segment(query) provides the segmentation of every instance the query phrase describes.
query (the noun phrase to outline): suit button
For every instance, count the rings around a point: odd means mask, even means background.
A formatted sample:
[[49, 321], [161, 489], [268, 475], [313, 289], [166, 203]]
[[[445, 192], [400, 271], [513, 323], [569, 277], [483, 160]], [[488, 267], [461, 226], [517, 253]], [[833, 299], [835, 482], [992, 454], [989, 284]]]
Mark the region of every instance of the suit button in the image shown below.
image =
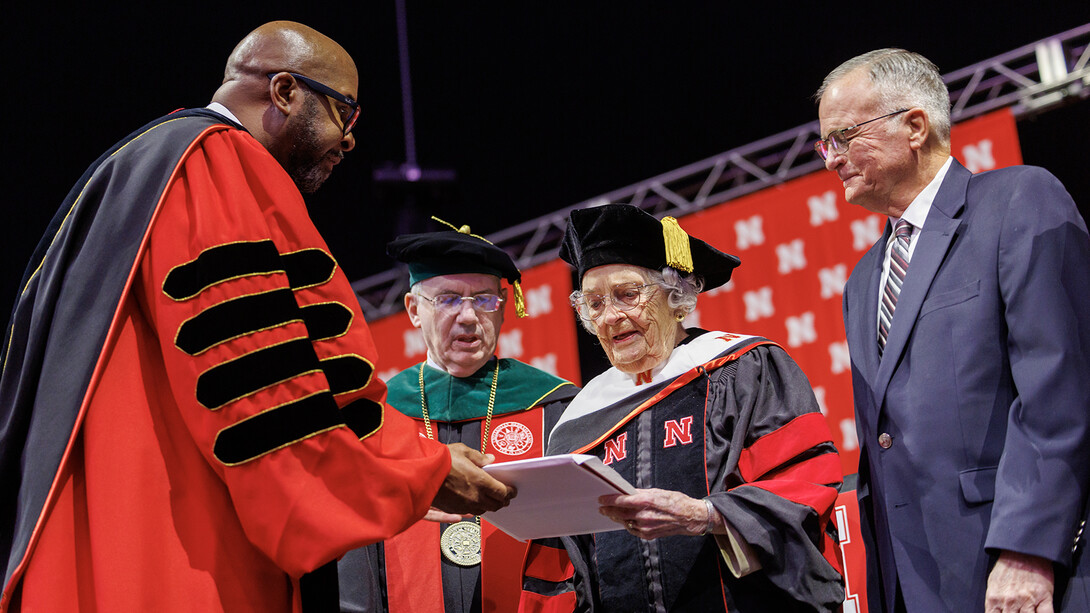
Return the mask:
[[893, 442], [892, 436], [887, 433], [881, 433], [878, 438], [878, 442], [881, 447], [885, 449], [889, 449], [892, 446]]

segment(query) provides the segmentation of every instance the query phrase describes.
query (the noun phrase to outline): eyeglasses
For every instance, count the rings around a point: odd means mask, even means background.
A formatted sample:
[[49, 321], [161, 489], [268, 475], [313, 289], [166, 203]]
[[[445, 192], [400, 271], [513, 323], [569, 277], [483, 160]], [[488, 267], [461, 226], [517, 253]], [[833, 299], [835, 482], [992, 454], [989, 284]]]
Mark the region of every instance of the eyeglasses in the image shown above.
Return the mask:
[[910, 109], [905, 108], [846, 128], [833, 131], [824, 139], [819, 140], [814, 143], [814, 148], [822, 160], [827, 160], [829, 155], [830, 150], [834, 153], [844, 153], [847, 149], [849, 141], [858, 136], [858, 129], [869, 123], [890, 117], [902, 113], [906, 112]]
[[[338, 111], [342, 116], [342, 135], [345, 136], [352, 130], [360, 115], [361, 111], [360, 106], [358, 102], [319, 82], [297, 73], [288, 72], [289, 75], [302, 82], [314, 91], [327, 96], [349, 107], [347, 115]], [[270, 81], [275, 75], [280, 73], [275, 72], [266, 74]]]
[[[626, 312], [638, 307], [644, 300], [652, 294], [658, 284], [652, 283], [640, 285], [635, 283], [625, 283], [612, 287], [610, 298], [599, 294], [584, 293], [578, 290], [572, 293], [569, 298], [572, 306], [582, 320], [590, 322], [595, 320], [603, 314], [610, 303], [618, 310]], [[645, 288], [653, 288], [645, 293]]]
[[414, 294], [419, 297], [432, 303], [435, 308], [439, 311], [452, 314], [460, 311], [464, 301], [469, 301], [476, 311], [489, 313], [498, 311], [502, 306], [504, 300], [501, 296], [493, 294], [476, 294], [472, 296], [466, 296], [448, 293], [429, 297], [419, 294]]

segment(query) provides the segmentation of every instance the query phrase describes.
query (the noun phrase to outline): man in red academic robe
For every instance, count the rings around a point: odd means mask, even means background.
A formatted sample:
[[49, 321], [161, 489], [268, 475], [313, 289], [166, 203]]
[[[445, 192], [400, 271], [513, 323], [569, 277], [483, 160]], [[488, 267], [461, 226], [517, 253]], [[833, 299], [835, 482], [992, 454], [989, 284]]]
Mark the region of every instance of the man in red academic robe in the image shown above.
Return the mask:
[[208, 108], [179, 112], [146, 125], [102, 156], [75, 185], [29, 264], [5, 340], [0, 396], [0, 552], [5, 570], [1, 610], [204, 611], [288, 611], [336, 601], [334, 560], [347, 550], [391, 536], [420, 519], [431, 505], [453, 513], [478, 513], [503, 507], [512, 492], [478, 469], [487, 459], [464, 446], [445, 446], [419, 437], [410, 420], [384, 407], [385, 387], [373, 374], [376, 350], [350, 285], [309, 218], [300, 192], [314, 192], [355, 143], [357, 73], [351, 58], [337, 43], [301, 24], [277, 21], [260, 27], [240, 42], [228, 60], [224, 81]]

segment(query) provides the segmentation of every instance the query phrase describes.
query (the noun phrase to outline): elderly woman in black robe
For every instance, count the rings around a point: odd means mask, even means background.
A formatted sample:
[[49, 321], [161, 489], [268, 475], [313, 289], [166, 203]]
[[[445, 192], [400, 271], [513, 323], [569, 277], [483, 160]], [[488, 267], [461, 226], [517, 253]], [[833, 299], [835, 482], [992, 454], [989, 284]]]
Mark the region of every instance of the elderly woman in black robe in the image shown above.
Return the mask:
[[576, 269], [581, 286], [570, 299], [585, 328], [596, 336], [612, 367], [589, 382], [570, 404], [549, 437], [548, 454], [583, 453], [596, 455], [638, 488], [635, 494], [602, 497], [600, 511], [619, 524], [617, 531], [533, 541], [525, 567], [521, 611], [779, 611], [835, 611], [845, 596], [832, 509], [841, 479], [841, 463], [806, 376], [781, 347], [761, 337], [683, 327], [682, 322], [695, 307], [699, 292], [725, 284], [740, 260], [686, 234], [672, 217], [659, 220], [629, 204], [572, 211], [559, 256]]

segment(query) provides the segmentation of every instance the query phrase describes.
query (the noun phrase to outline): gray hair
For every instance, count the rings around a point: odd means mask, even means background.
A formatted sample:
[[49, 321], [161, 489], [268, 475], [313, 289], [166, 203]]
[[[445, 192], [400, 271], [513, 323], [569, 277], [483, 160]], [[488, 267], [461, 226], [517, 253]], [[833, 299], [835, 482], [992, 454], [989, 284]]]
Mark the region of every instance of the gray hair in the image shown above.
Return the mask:
[[[661, 272], [645, 268], [639, 267], [645, 283], [654, 283], [667, 293], [667, 304], [672, 309], [679, 309], [688, 314], [695, 310], [698, 296], [704, 285], [703, 278], [691, 273], [683, 273], [671, 267], [664, 267]], [[594, 322], [579, 319], [585, 330], [592, 334], [596, 334]]]
[[920, 54], [896, 48], [887, 48], [868, 52], [847, 60], [828, 74], [813, 97], [818, 103], [829, 86], [858, 69], [866, 69], [879, 100], [879, 113], [890, 113], [905, 108], [918, 107], [925, 111], [931, 124], [931, 128], [943, 143], [949, 143], [950, 131], [950, 99], [948, 90], [936, 65]]

